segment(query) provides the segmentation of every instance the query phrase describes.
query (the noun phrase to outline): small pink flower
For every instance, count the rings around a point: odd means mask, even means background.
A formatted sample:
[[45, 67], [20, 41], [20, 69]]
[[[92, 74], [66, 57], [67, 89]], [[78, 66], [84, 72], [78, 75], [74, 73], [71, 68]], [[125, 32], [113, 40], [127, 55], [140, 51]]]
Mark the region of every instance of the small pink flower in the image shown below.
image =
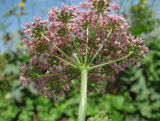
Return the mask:
[[25, 86], [27, 86], [29, 82], [29, 80], [22, 76], [20, 78], [21, 85], [22, 84]]
[[31, 29], [27, 29], [25, 30], [24, 31], [25, 34], [30, 34], [31, 33]]
[[120, 5], [115, 3], [116, 4], [114, 4], [111, 6], [112, 10], [119, 10], [120, 9]]
[[64, 23], [59, 26], [63, 29], [67, 28], [66, 27], [66, 23], [65, 25]]
[[25, 25], [26, 29], [29, 29], [31, 27], [30, 23], [28, 23]]
[[34, 17], [33, 19], [37, 22], [38, 22], [42, 19], [39, 17]]

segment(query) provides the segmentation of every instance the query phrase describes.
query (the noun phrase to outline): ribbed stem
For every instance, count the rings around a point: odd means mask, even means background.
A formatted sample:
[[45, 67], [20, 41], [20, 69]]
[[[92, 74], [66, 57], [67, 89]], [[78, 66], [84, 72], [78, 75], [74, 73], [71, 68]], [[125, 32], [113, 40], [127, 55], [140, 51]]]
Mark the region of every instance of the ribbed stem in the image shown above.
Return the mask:
[[80, 101], [79, 110], [78, 121], [85, 121], [86, 116], [87, 102], [87, 84], [88, 74], [88, 70], [86, 69], [82, 69], [81, 72], [81, 90], [80, 88], [81, 94]]

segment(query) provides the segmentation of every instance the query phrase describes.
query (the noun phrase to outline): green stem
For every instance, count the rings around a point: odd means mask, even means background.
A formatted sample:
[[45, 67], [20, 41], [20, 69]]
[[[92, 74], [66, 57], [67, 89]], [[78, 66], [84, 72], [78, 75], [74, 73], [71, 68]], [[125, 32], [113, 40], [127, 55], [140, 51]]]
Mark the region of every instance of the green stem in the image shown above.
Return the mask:
[[76, 39], [77, 38], [73, 38], [74, 36], [72, 34], [72, 40], [74, 45], [74, 47], [76, 50], [76, 52], [81, 63], [82, 62], [83, 62], [82, 58], [81, 57], [80, 50], [75, 41]]
[[96, 53], [93, 57], [89, 65], [90, 67], [90, 65], [94, 60], [99, 53], [103, 47], [104, 45], [104, 41], [105, 43], [107, 39], [110, 35], [112, 31], [112, 27], [108, 34], [106, 39], [104, 40]]
[[87, 27], [87, 37], [86, 46], [85, 59], [85, 64], [87, 64], [88, 54], [88, 45], [89, 33], [89, 29]]
[[[72, 61], [73, 59], [70, 57], [64, 52], [62, 52], [64, 51], [60, 49], [56, 44], [52, 42], [52, 45], [60, 52], [65, 56], [67, 56], [65, 57]], [[42, 36], [48, 41], [52, 41], [48, 38], [47, 38], [43, 33]]]
[[37, 75], [37, 78], [48, 77], [55, 76], [63, 74], [64, 73], [57, 73], [53, 74], [47, 74]]
[[127, 55], [122, 57], [115, 60], [104, 63], [91, 67], [88, 69], [90, 70], [100, 67], [101, 67], [114, 63], [122, 60], [127, 58], [133, 54], [132, 50], [131, 53], [130, 51], [128, 55], [127, 53]]
[[73, 53], [74, 56], [78, 63], [81, 64], [81, 63], [77, 56], [77, 53]]
[[97, 33], [99, 28], [99, 24], [98, 20], [100, 16], [100, 14], [99, 12], [97, 18], [96, 23], [97, 21], [95, 31], [93, 32], [93, 36], [91, 36], [91, 40], [90, 47], [88, 55], [89, 55], [89, 59], [91, 59], [91, 52], [93, 48], [94, 42], [95, 36], [96, 38], [96, 33]]
[[80, 89], [81, 93], [80, 101], [79, 110], [78, 121], [85, 121], [86, 116], [87, 102], [87, 84], [88, 74], [88, 70], [86, 69], [82, 69], [81, 72], [81, 91]]
[[77, 66], [62, 58], [58, 56], [54, 55], [53, 56], [62, 61], [65, 63], [66, 63], [75, 68], [77, 68]]

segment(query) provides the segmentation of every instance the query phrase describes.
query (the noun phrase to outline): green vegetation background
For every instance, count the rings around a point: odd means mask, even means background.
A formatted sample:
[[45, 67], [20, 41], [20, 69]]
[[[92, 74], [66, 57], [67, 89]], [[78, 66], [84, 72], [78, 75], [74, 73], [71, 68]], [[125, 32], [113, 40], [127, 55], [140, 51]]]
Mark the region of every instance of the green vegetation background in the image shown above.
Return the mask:
[[[104, 95], [98, 94], [90, 94], [88, 100], [88, 108], [87, 117], [92, 121], [109, 121], [109, 119], [105, 117], [105, 111], [107, 111], [107, 115], [111, 117], [113, 121], [160, 121], [160, 20], [158, 15], [154, 8], [157, 4], [153, 3], [156, 1], [143, 0], [139, 0], [138, 4], [132, 4], [128, 7], [122, 8], [123, 10], [118, 12], [125, 16], [131, 26], [130, 31], [135, 35], [141, 36], [149, 47], [150, 51], [144, 60], [141, 68], [131, 67], [127, 68], [125, 72], [118, 74], [116, 81], [112, 81], [106, 80], [107, 83], [104, 83], [105, 87]], [[70, 92], [66, 96], [66, 98], [62, 99], [59, 103], [55, 102], [51, 99], [47, 99], [43, 97], [38, 95], [31, 87], [24, 87], [18, 82], [20, 70], [19, 71], [19, 66], [28, 59], [28, 55], [25, 51], [24, 47], [20, 41], [23, 37], [23, 35], [20, 28], [16, 33], [6, 32], [3, 25], [1, 23], [0, 27], [3, 34], [0, 40], [6, 44], [14, 40], [12, 39], [18, 37], [19, 41], [16, 46], [14, 51], [9, 49], [6, 51], [0, 54], [0, 121], [76, 121], [77, 112], [78, 108], [79, 92], [77, 89], [77, 82], [79, 81], [74, 80], [72, 81], [73, 85]], [[4, 13], [4, 17], [14, 16], [19, 18], [25, 16], [25, 0], [21, 0], [18, 6], [18, 11], [11, 8], [11, 9]], [[119, 0], [123, 7], [128, 5], [125, 0]], [[102, 113], [98, 114], [96, 112], [103, 110]], [[90, 118], [92, 116], [95, 116], [95, 118]], [[130, 0], [131, 2], [135, 0]]]

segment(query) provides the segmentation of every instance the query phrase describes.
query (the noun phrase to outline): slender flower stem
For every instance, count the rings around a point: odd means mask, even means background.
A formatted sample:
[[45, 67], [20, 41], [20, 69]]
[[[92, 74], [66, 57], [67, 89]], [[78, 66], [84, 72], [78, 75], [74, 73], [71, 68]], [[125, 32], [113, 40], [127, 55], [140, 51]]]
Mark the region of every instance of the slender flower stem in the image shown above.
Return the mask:
[[131, 52], [127, 55], [122, 57], [115, 60], [111, 61], [101, 64], [91, 67], [88, 69], [90, 70], [100, 67], [101, 67], [114, 63], [122, 60], [127, 58], [133, 54], [133, 52]]
[[103, 45], [101, 45], [98, 50], [93, 57], [90, 63], [89, 64], [90, 66], [91, 64], [97, 56], [101, 49], [102, 49]]
[[[68, 55], [59, 48], [56, 44], [52, 42], [53, 46], [60, 52], [69, 59], [72, 60]], [[44, 34], [41, 35], [48, 41], [50, 41], [49, 37], [48, 39]]]
[[53, 56], [62, 61], [65, 63], [69, 64], [70, 65], [75, 68], [77, 68], [77, 66], [73, 64], [62, 58], [58, 56], [54, 55]]
[[87, 102], [87, 86], [88, 74], [88, 70], [86, 69], [82, 69], [81, 72], [81, 90], [80, 88], [81, 94], [80, 101], [79, 110], [78, 121], [85, 121], [86, 116]]
[[78, 57], [81, 63], [82, 61], [83, 63], [83, 61], [80, 55], [80, 50], [75, 41], [77, 39], [73, 37], [75, 36], [72, 35], [72, 41], [74, 45], [74, 47], [76, 50]]
[[73, 53], [73, 55], [79, 64], [81, 64], [81, 63], [77, 56], [77, 53]]
[[85, 59], [85, 64], [87, 64], [88, 52], [88, 46], [89, 34], [89, 29], [87, 27], [87, 37], [86, 46]]
[[47, 74], [37, 75], [37, 78], [48, 77], [55, 76], [63, 74], [64, 73], [56, 73], [52, 74]]
[[95, 30], [92, 36], [91, 37], [90, 47], [89, 52], [88, 56], [89, 54], [89, 59], [91, 59], [91, 55], [90, 57], [91, 54], [92, 48], [93, 50], [94, 40], [96, 36], [97, 31], [98, 33], [99, 26], [99, 22], [98, 22], [100, 15], [100, 13], [98, 13], [97, 20], [95, 21], [97, 21]]
[[98, 50], [93, 57], [89, 65], [92, 63], [99, 53], [103, 47], [104, 45], [104, 41], [105, 43], [107, 39], [110, 35], [112, 31], [112, 28], [111, 28], [107, 36], [107, 37], [102, 43]]

